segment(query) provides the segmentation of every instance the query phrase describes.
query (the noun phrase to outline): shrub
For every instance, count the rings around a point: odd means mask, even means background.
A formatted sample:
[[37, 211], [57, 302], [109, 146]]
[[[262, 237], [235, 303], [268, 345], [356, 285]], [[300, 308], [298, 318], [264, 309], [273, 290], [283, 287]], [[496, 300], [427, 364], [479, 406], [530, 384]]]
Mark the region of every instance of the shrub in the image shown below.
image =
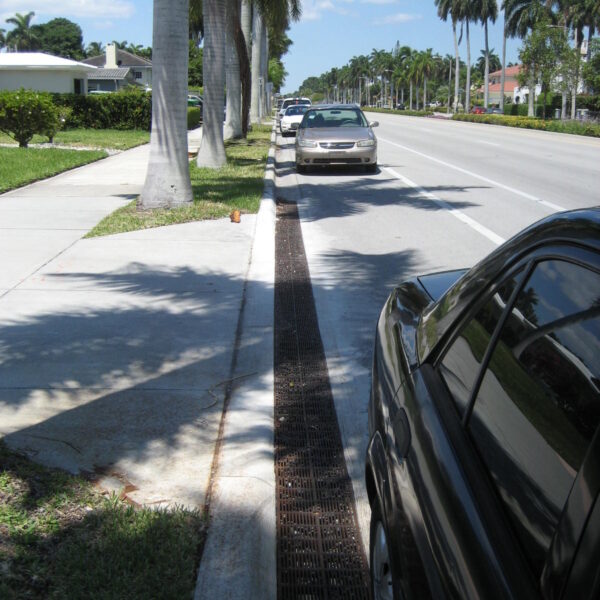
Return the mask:
[[187, 112], [187, 126], [188, 130], [194, 129], [198, 127], [202, 120], [202, 108], [198, 107], [188, 107]]
[[83, 96], [72, 94], [54, 94], [54, 101], [58, 105], [70, 108], [71, 113], [65, 125], [70, 128], [117, 129], [140, 129], [149, 131], [151, 126], [151, 118], [152, 98], [151, 94], [136, 88], [132, 88], [109, 94]]
[[48, 134], [48, 132], [56, 132], [60, 126], [60, 114], [49, 93], [26, 90], [22, 88], [20, 90], [0, 92], [0, 129], [18, 142], [20, 147], [26, 148], [34, 134]]
[[72, 112], [70, 108], [64, 106], [56, 107], [57, 115], [58, 119], [54, 120], [48, 124], [47, 128], [44, 129], [43, 134], [49, 138], [49, 142], [52, 143], [56, 134], [62, 129], [63, 129]]
[[368, 107], [363, 107], [363, 111], [390, 114], [395, 114], [407, 116], [428, 116], [432, 115], [434, 111], [430, 109], [415, 111], [417, 110], [403, 110], [387, 109]]
[[534, 118], [516, 116], [460, 114], [453, 115], [453, 120], [484, 123], [489, 124], [557, 132], [596, 137], [600, 137], [600, 125], [590, 124], [586, 124], [572, 121], [568, 122], [545, 120]]

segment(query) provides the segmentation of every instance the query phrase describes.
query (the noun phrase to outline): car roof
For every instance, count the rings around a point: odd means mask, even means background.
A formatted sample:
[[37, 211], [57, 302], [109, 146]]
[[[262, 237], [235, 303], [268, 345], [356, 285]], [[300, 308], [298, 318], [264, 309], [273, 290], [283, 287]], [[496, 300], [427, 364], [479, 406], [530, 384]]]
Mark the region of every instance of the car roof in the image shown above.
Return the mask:
[[421, 361], [425, 359], [456, 320], [488, 286], [492, 282], [502, 273], [537, 248], [544, 246], [566, 245], [579, 247], [600, 253], [600, 206], [596, 207], [556, 213], [528, 227], [500, 246], [466, 273], [448, 292], [424, 312], [421, 320], [418, 350]]

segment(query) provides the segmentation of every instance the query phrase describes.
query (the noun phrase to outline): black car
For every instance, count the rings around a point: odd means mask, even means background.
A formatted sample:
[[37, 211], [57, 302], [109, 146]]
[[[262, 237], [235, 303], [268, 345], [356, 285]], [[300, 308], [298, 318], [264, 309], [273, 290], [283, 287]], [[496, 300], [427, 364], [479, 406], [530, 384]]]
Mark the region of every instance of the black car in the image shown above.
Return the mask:
[[370, 440], [366, 460], [366, 482], [371, 508], [370, 563], [374, 598], [513, 598], [584, 599], [600, 597], [600, 208], [555, 214], [518, 234], [469, 271], [454, 271], [413, 278], [395, 289], [385, 304], [377, 325], [369, 413]]

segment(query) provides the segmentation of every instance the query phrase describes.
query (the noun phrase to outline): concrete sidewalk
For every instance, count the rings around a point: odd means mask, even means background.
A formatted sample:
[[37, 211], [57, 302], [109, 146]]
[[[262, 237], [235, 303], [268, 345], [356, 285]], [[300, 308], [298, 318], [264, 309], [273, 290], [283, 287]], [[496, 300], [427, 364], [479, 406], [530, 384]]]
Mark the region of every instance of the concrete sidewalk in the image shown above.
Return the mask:
[[[252, 585], [271, 590], [254, 597], [271, 597], [274, 589], [274, 497], [272, 431], [273, 389], [272, 330], [274, 201], [272, 192], [266, 195], [258, 215], [243, 215], [240, 225], [226, 219], [185, 224], [85, 240], [81, 237], [103, 217], [139, 194], [144, 181], [149, 146], [144, 146], [0, 196], [0, 259], [4, 267], [0, 275], [0, 433], [6, 443], [44, 464], [78, 472], [95, 473], [102, 488], [127, 492], [128, 499], [139, 504], [165, 506], [177, 504], [203, 508], [226, 391], [230, 389], [220, 468], [215, 475], [214, 499], [205, 557], [209, 569], [200, 570], [197, 597], [220, 596], [224, 589], [230, 597], [252, 597]], [[227, 535], [220, 528], [229, 523]]]

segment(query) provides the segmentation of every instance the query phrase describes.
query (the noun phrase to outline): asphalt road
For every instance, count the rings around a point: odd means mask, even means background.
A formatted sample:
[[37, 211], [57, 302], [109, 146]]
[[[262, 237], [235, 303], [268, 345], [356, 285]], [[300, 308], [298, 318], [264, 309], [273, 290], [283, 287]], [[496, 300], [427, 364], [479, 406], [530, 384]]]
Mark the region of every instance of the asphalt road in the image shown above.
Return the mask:
[[295, 174], [293, 138], [278, 138], [278, 196], [298, 201], [304, 239], [319, 320], [349, 470], [354, 486], [363, 540], [367, 548], [370, 512], [363, 483], [364, 455], [368, 438], [366, 409], [369, 393], [371, 352], [375, 323], [385, 298], [396, 283], [415, 274], [471, 266], [524, 227], [557, 211], [600, 204], [600, 140], [589, 138], [484, 125], [371, 113], [366, 116], [381, 123], [377, 129], [379, 173], [373, 175], [343, 170]]

